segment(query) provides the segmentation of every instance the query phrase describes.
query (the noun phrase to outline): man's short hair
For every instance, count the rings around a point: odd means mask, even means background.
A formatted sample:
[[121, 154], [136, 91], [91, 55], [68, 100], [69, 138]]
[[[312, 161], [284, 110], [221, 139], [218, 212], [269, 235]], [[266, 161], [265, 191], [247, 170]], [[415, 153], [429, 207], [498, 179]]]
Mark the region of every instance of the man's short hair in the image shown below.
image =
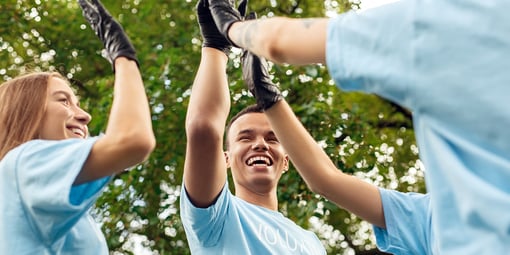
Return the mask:
[[232, 117], [226, 126], [225, 135], [226, 138], [224, 139], [225, 143], [225, 147], [228, 151], [229, 145], [228, 140], [228, 136], [230, 129], [232, 125], [237, 119], [246, 114], [251, 113], [264, 113], [264, 109], [260, 106], [256, 104], [252, 104], [254, 105], [250, 105], [244, 108]]

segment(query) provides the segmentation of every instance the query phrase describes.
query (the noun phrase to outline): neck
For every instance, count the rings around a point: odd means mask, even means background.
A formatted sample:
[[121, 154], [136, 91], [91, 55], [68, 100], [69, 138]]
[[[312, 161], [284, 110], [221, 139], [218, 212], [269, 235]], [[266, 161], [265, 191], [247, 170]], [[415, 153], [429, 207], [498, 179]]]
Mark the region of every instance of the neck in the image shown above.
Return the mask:
[[268, 209], [276, 211], [278, 210], [278, 200], [276, 192], [276, 188], [271, 189], [270, 191], [264, 192], [254, 192], [247, 189], [243, 188], [236, 187], [235, 195], [249, 203], [267, 208]]

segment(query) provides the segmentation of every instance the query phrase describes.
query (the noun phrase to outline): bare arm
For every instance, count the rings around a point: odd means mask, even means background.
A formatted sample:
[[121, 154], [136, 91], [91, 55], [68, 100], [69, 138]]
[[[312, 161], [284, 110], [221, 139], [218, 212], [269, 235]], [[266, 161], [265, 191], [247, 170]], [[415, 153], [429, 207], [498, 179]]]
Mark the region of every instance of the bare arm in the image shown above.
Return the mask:
[[81, 183], [117, 173], [124, 170], [145, 160], [155, 147], [155, 140], [153, 132], [149, 106], [145, 92], [142, 79], [136, 63], [123, 57], [120, 57], [115, 60], [115, 67], [116, 71], [115, 76], [114, 97], [107, 128], [104, 135], [94, 144], [89, 156], [85, 163], [83, 168], [76, 180], [76, 183]]
[[352, 176], [345, 174], [336, 168], [325, 152], [319, 146], [295, 116], [292, 110], [285, 100], [281, 100], [265, 111], [279, 140], [282, 144], [289, 155], [291, 160], [312, 191], [322, 195], [339, 206], [346, 209], [373, 224], [380, 227], [386, 227], [380, 195], [376, 187]]
[[240, 47], [248, 50], [258, 55], [277, 63], [284, 63], [300, 65], [318, 63], [325, 63], [326, 34], [329, 18], [297, 19], [279, 17], [239, 22], [233, 23], [228, 32], [230, 40]]
[[224, 156], [222, 143], [226, 120], [230, 109], [230, 97], [227, 80], [226, 71], [227, 56], [221, 51], [207, 47], [203, 47], [200, 65], [193, 86], [187, 113], [186, 124], [187, 144], [184, 171], [184, 182], [188, 195], [196, 207], [207, 207], [213, 203], [226, 182], [226, 161]]

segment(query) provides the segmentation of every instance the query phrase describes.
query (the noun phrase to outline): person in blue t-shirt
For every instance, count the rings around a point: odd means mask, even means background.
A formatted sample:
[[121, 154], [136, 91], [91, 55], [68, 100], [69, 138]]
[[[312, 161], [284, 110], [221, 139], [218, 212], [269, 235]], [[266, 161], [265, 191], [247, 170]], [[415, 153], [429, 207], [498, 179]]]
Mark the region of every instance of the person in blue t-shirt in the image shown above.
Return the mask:
[[[180, 199], [180, 215], [186, 234], [188, 243], [192, 254], [241, 254], [245, 255], [278, 254], [307, 254], [326, 254], [325, 249], [316, 235], [312, 232], [302, 228], [278, 212], [277, 185], [282, 175], [288, 168], [288, 158], [282, 145], [278, 142], [266, 117], [260, 107], [254, 106], [246, 108], [233, 117], [225, 129], [230, 107], [230, 96], [226, 74], [227, 56], [231, 46], [217, 30], [208, 9], [206, 0], [200, 0], [197, 5], [197, 12], [203, 43], [201, 60], [192, 89], [187, 112], [186, 125], [187, 145], [182, 188]], [[235, 196], [230, 192], [227, 181], [227, 169], [230, 168], [235, 189]], [[225, 133], [225, 152], [223, 149], [223, 137]]]
[[[431, 229], [432, 236], [423, 236], [424, 229], [395, 232], [387, 217], [393, 217], [398, 221], [409, 221], [409, 214], [393, 216], [385, 209], [399, 207], [398, 199], [387, 199], [386, 192], [381, 192], [387, 235], [376, 240], [384, 250], [398, 254], [412, 253], [413, 240], [428, 238], [421, 245], [430, 249], [426, 254], [504, 254], [510, 250], [510, 144], [510, 105], [508, 98], [510, 91], [510, 60], [510, 17], [507, 13], [510, 2], [501, 0], [486, 1], [468, 0], [463, 1], [445, 0], [435, 1], [403, 0], [361, 12], [348, 12], [331, 18], [299, 19], [277, 17], [254, 21], [243, 21], [229, 0], [210, 0], [210, 10], [221, 33], [235, 45], [278, 63], [301, 64], [324, 63], [339, 88], [377, 94], [412, 111], [415, 131], [421, 159], [426, 168], [425, 176], [430, 205], [420, 213], [428, 216], [422, 225]], [[302, 168], [301, 173], [310, 186], [332, 200], [346, 194], [334, 189], [326, 190], [320, 186], [331, 179], [313, 178], [309, 168]], [[398, 203], [389, 207], [384, 203], [388, 200]], [[403, 205], [398, 209], [403, 212], [410, 207]], [[398, 235], [415, 235], [413, 239]]]
[[373, 224], [379, 248], [388, 249], [388, 244], [396, 243], [394, 239], [406, 244], [405, 250], [396, 251], [394, 246], [391, 251], [397, 254], [432, 254], [434, 249], [433, 237], [434, 233], [431, 228], [430, 196], [428, 194], [406, 193], [380, 188], [340, 171], [294, 115], [291, 108], [281, 95], [278, 86], [271, 82], [265, 59], [258, 57], [245, 50], [242, 58], [243, 78], [244, 82], [257, 101], [257, 105], [263, 109], [279, 141], [286, 149], [291, 160], [310, 188], [315, 192], [324, 196], [341, 207], [355, 214], [361, 218]]
[[106, 11], [98, 1], [80, 1], [84, 15], [104, 44], [115, 71], [114, 97], [107, 128], [102, 136], [89, 137], [87, 125], [92, 117], [79, 106], [79, 101], [65, 76], [52, 72], [36, 72], [21, 75], [0, 85], [0, 192], [3, 197], [0, 202], [0, 254], [84, 254], [109, 254], [106, 241], [97, 224], [91, 217], [88, 212], [113, 174], [120, 172], [145, 160], [156, 145], [151, 123], [150, 112], [134, 49], [125, 35], [122, 28]]

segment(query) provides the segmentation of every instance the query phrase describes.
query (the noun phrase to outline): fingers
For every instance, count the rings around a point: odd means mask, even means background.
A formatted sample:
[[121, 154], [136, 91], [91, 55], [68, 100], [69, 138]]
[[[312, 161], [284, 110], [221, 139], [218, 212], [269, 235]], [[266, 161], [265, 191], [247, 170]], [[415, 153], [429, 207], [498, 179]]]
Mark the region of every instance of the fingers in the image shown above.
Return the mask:
[[87, 17], [91, 17], [92, 15], [97, 14], [102, 17], [111, 16], [101, 3], [99, 0], [78, 0], [79, 3], [84, 13]]
[[238, 8], [239, 14], [240, 12], [241, 17], [245, 17], [246, 12], [247, 8], [248, 0], [242, 0], [239, 4]]
[[[208, 2], [207, 0], [199, 0], [196, 7], [197, 9], [197, 14], [202, 16], [207, 15], [207, 16], [211, 16], [210, 13]], [[212, 16], [211, 19], [212, 21]]]
[[257, 15], [256, 12], [250, 12], [246, 18], [244, 19], [247, 20], [252, 20], [257, 19]]
[[197, 3], [197, 9], [202, 8], [209, 8], [208, 0], [199, 0]]
[[96, 24], [99, 19], [98, 11], [97, 10], [94, 5], [92, 5], [89, 1], [85, 0], [79, 0], [79, 3], [81, 7], [83, 15], [89, 22], [89, 23]]

